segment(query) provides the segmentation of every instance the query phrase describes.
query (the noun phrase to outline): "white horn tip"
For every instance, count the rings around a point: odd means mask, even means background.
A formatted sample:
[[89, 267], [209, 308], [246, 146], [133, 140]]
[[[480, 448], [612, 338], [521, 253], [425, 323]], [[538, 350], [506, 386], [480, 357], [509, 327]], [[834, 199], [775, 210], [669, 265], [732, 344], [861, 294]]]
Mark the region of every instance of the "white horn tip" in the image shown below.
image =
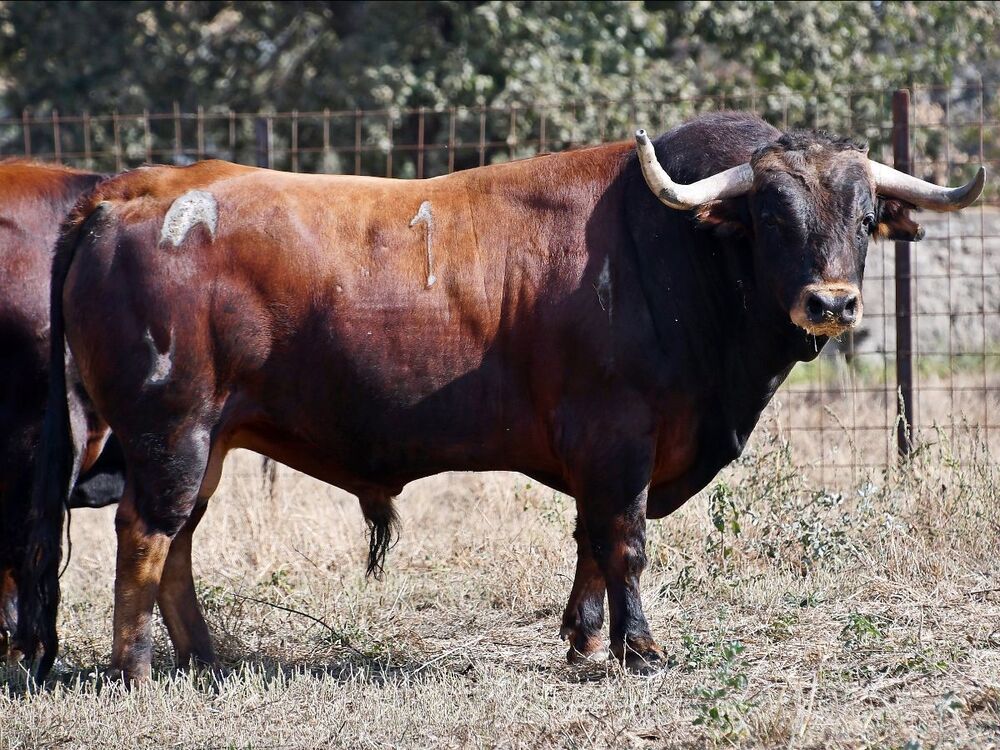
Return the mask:
[[645, 145], [648, 141], [648, 137], [646, 131], [643, 129], [638, 129], [635, 134], [635, 138], [638, 144]]

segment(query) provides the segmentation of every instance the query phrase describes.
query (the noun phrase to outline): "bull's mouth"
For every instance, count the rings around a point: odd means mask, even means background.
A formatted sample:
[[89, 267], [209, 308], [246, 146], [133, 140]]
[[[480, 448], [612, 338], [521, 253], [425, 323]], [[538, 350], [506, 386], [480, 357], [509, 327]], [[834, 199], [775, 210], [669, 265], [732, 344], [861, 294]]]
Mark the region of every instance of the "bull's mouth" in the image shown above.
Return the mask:
[[813, 336], [836, 337], [856, 327], [861, 321], [863, 314], [863, 304], [860, 291], [856, 285], [847, 283], [808, 284], [800, 293], [790, 313], [792, 322]]
[[847, 326], [834, 323], [820, 324], [801, 323], [795, 321], [797, 325], [809, 334], [817, 337], [822, 336], [835, 338], [853, 329], [853, 325]]

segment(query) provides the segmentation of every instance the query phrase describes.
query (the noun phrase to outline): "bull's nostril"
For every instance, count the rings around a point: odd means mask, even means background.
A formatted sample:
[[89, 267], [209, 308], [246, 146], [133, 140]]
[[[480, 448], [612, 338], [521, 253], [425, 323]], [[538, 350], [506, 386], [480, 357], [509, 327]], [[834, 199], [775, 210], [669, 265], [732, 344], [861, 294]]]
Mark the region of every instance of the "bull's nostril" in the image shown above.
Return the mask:
[[820, 299], [816, 295], [811, 295], [806, 303], [806, 311], [810, 319], [817, 322], [823, 318], [826, 307]]

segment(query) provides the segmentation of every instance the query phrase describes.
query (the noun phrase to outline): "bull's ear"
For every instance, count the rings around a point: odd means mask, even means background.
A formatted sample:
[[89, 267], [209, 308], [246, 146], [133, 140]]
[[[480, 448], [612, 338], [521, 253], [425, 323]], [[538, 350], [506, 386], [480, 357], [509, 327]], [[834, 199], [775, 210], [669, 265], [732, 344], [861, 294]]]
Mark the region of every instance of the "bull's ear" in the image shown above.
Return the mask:
[[873, 235], [885, 239], [911, 242], [921, 240], [925, 234], [924, 228], [910, 218], [910, 212], [915, 206], [902, 200], [886, 198], [879, 196], [876, 214], [876, 221], [872, 231]]
[[751, 221], [746, 199], [732, 198], [721, 200], [711, 201], [698, 206], [694, 211], [695, 218], [700, 226], [711, 229], [719, 236], [750, 236]]

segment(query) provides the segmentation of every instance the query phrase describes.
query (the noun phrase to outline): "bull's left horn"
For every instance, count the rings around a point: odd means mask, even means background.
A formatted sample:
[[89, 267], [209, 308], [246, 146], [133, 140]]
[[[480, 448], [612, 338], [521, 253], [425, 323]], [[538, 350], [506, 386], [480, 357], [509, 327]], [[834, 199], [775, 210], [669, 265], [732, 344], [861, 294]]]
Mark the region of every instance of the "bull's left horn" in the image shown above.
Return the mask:
[[674, 183], [657, 160], [653, 146], [644, 130], [640, 129], [635, 134], [640, 165], [647, 185], [660, 201], [673, 208], [683, 210], [690, 209], [708, 202], [746, 194], [751, 189], [753, 182], [753, 170], [749, 163], [745, 163], [694, 183], [685, 185]]
[[938, 186], [869, 159], [869, 166], [880, 194], [902, 199], [916, 206], [936, 211], [956, 211], [966, 207], [978, 199], [983, 190], [985, 182], [985, 168], [981, 166], [973, 179], [964, 186], [952, 188]]

